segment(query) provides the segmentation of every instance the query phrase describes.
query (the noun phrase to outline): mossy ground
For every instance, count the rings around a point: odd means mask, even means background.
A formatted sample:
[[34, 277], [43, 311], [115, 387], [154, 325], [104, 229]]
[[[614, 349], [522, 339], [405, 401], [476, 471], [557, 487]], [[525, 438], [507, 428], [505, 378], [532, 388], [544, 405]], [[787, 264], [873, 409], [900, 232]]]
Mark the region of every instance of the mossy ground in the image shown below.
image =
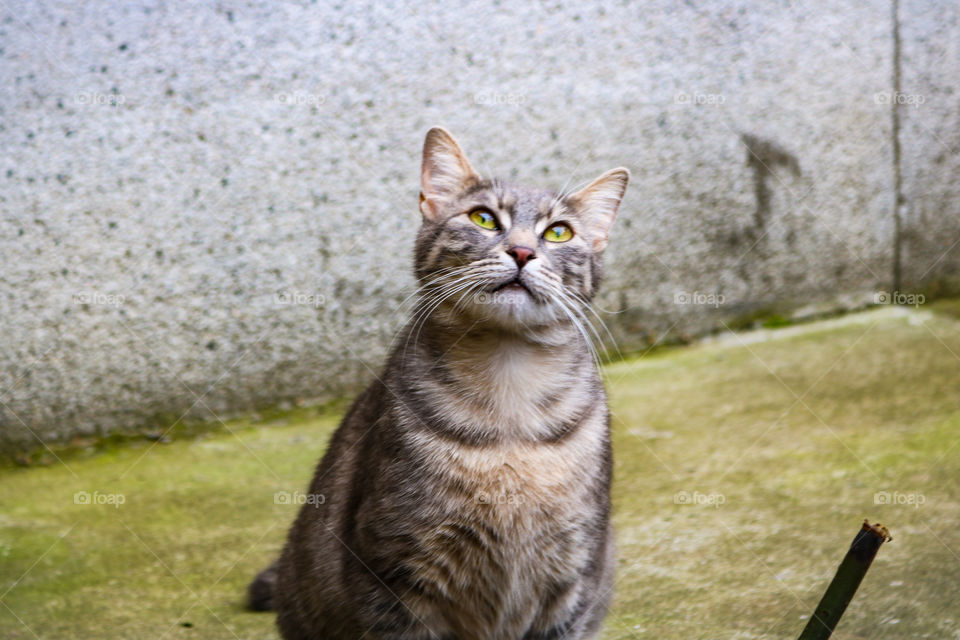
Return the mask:
[[[690, 347], [668, 349], [606, 367], [614, 417], [616, 465], [615, 512], [620, 557], [615, 602], [603, 637], [667, 639], [796, 638], [865, 516], [889, 526], [895, 540], [884, 546], [833, 638], [959, 638], [960, 622], [960, 325], [950, 304], [941, 313], [880, 310], [787, 329], [739, 334]], [[145, 442], [72, 455], [47, 467], [0, 471], [0, 638], [276, 638], [272, 615], [244, 612], [242, 598], [247, 581], [277, 553], [297, 506], [275, 503], [275, 492], [303, 490], [339, 416], [331, 412], [294, 414], [266, 421], [233, 420], [227, 429], [165, 444]], [[123, 495], [123, 505], [74, 503], [81, 491], [98, 496]]]

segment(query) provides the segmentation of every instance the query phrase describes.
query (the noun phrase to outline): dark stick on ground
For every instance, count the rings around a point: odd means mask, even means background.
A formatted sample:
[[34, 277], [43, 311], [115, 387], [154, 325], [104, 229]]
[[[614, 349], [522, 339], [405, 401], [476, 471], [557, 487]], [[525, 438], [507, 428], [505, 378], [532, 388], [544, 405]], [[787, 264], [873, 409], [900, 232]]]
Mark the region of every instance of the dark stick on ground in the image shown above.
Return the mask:
[[871, 524], [866, 519], [831, 582], [798, 640], [828, 640], [854, 595], [882, 544], [892, 539], [886, 527], [880, 524]]

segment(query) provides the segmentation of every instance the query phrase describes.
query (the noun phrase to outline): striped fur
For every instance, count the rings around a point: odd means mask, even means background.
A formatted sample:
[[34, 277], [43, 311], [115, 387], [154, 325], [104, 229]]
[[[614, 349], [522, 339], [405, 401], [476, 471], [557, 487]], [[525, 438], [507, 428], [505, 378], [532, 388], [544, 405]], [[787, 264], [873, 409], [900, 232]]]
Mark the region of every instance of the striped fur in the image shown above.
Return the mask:
[[[626, 169], [612, 170], [575, 194], [557, 194], [479, 178], [449, 133], [432, 128], [424, 145], [421, 203], [424, 221], [415, 248], [416, 274], [421, 284], [412, 320], [398, 338], [382, 375], [356, 400], [333, 437], [309, 488], [326, 499], [305, 504], [293, 525], [281, 558], [250, 585], [253, 608], [277, 608], [280, 633], [289, 640], [426, 639], [463, 640], [593, 638], [602, 623], [612, 588], [613, 557], [609, 493], [612, 466], [606, 398], [591, 348], [587, 307], [601, 280], [601, 253], [627, 181]], [[559, 220], [573, 228], [574, 238], [564, 243], [546, 243], [543, 232]], [[479, 207], [497, 217], [499, 230], [482, 229], [467, 215]], [[506, 252], [515, 247], [530, 247], [534, 257], [524, 264]]]

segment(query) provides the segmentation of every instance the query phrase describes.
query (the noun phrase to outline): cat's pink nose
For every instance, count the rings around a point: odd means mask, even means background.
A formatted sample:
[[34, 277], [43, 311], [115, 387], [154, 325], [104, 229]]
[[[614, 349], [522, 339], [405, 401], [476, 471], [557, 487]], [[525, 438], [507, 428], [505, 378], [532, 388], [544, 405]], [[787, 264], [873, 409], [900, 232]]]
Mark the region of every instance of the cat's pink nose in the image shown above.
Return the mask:
[[523, 268], [530, 260], [536, 258], [534, 250], [526, 247], [517, 246], [509, 249], [506, 252], [514, 258], [519, 268]]

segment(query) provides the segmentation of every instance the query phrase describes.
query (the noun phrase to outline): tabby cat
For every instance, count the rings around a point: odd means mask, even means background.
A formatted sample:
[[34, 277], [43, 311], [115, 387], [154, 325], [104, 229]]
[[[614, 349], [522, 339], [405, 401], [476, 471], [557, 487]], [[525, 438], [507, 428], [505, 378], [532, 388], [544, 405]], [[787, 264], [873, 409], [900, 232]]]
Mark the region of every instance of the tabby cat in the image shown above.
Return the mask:
[[630, 176], [625, 168], [612, 169], [571, 195], [480, 178], [448, 131], [435, 127], [427, 133], [423, 151], [420, 204], [423, 221], [415, 246], [415, 273], [420, 285], [414, 318], [400, 334], [381, 376], [356, 400], [332, 438], [311, 482], [310, 496], [292, 527], [281, 557], [250, 584], [250, 607], [276, 610], [280, 632], [288, 640], [428, 639], [458, 640], [583, 639], [597, 635], [611, 596], [614, 550], [610, 521], [611, 444], [605, 392], [595, 362], [587, 314], [601, 279], [601, 256]]

